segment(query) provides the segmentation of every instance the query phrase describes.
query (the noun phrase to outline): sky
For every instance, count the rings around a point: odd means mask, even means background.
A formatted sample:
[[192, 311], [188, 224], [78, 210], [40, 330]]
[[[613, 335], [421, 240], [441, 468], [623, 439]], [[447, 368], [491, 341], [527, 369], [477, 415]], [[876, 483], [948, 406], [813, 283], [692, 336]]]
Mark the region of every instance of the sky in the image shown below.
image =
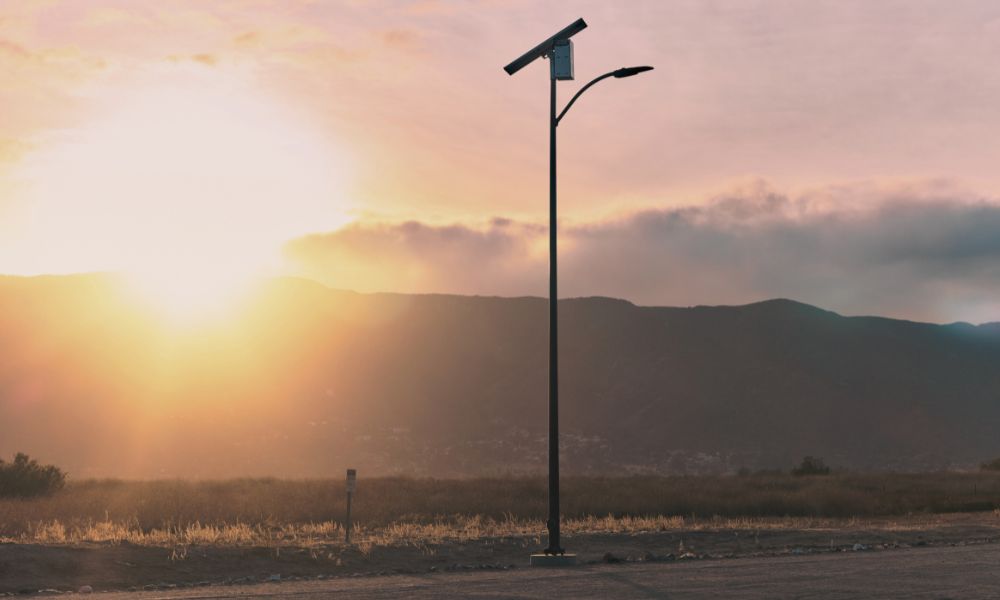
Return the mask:
[[1000, 321], [1000, 68], [1000, 4], [987, 1], [651, 1], [611, 2], [455, 1], [176, 0], [158, 3], [108, 0], [0, 0], [0, 273], [23, 275], [101, 271], [129, 271], [160, 295], [179, 288], [208, 293], [261, 273], [303, 275], [340, 289], [543, 296], [547, 289], [547, 65], [541, 60], [510, 77], [501, 66], [580, 16], [590, 25], [575, 37], [576, 81], [559, 82], [560, 103], [593, 77], [621, 66], [652, 64], [656, 69], [633, 78], [604, 81], [583, 96], [559, 127], [561, 296], [608, 295], [651, 305], [737, 304], [784, 296], [847, 314], [874, 314], [935, 322]]

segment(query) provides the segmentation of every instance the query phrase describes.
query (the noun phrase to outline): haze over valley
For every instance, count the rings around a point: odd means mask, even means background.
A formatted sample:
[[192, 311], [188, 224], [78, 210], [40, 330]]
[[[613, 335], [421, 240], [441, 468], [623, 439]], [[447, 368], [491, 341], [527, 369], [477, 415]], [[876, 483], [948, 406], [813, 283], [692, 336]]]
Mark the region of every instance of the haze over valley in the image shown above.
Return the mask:
[[[331, 289], [306, 279], [266, 279], [226, 318], [209, 323], [169, 327], [129, 296], [126, 286], [110, 275], [0, 278], [0, 457], [21, 450], [63, 466], [75, 477], [131, 477], [328, 476], [352, 465], [367, 474], [461, 476], [545, 471], [547, 304], [543, 299], [354, 293]], [[789, 300], [773, 300], [744, 306], [673, 308], [645, 307], [605, 297], [561, 301], [563, 470], [570, 474], [709, 473], [788, 467], [810, 453], [840, 468], [911, 470], [968, 467], [1000, 454], [1000, 371], [1000, 325], [938, 325], [871, 317], [847, 317]]]

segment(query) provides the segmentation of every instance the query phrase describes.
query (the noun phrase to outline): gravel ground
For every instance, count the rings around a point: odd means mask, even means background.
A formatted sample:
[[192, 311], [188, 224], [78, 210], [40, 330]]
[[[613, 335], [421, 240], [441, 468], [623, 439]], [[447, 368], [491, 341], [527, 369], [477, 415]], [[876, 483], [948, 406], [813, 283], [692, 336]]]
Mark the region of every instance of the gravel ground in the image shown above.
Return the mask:
[[885, 552], [831, 553], [809, 556], [760, 557], [725, 560], [679, 561], [668, 564], [636, 563], [606, 564], [557, 569], [520, 569], [513, 571], [492, 571], [350, 578], [316, 581], [301, 581], [181, 591], [98, 594], [101, 600], [115, 600], [134, 597], [146, 599], [202, 599], [283, 597], [288, 598], [335, 598], [343, 600], [406, 598], [415, 600], [460, 598], [485, 599], [521, 599], [545, 597], [639, 599], [790, 598], [831, 599], [855, 598], [960, 599], [997, 598], [1000, 593], [1000, 544], [912, 548]]

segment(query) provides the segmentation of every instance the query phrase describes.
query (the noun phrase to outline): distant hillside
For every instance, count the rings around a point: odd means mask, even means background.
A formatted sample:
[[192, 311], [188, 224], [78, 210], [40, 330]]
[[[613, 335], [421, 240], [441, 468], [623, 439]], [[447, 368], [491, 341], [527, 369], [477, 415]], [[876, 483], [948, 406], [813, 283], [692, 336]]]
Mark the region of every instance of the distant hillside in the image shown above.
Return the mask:
[[[225, 321], [207, 329], [170, 330], [142, 311], [110, 278], [95, 276], [0, 279], [0, 458], [19, 450], [66, 467], [73, 476], [337, 476], [349, 465], [368, 473], [449, 476], [544, 470], [546, 446], [547, 308], [545, 299], [365, 294], [336, 291], [305, 280], [281, 279], [269, 281]], [[601, 297], [561, 301], [563, 455], [565, 472], [715, 472], [790, 466], [806, 454], [820, 455], [835, 466], [871, 469], [925, 469], [968, 466], [1000, 455], [1000, 325], [935, 325], [871, 317], [850, 318], [785, 299], [735, 307], [653, 308]]]

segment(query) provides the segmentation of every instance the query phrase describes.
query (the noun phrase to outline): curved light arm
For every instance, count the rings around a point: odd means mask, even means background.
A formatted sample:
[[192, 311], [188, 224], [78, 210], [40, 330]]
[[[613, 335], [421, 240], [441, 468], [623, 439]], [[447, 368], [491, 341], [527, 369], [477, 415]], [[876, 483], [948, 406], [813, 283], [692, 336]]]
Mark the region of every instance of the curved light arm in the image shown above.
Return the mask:
[[645, 66], [637, 67], [621, 68], [604, 74], [594, 79], [585, 85], [575, 94], [564, 108], [555, 119], [555, 125], [558, 125], [569, 109], [584, 92], [598, 82], [609, 77], [624, 78], [653, 69], [653, 67]]
[[555, 119], [555, 123], [557, 126], [568, 110], [585, 91], [598, 82], [609, 77], [613, 76], [614, 72], [609, 72], [594, 79], [581, 88], [571, 99], [565, 107]]

